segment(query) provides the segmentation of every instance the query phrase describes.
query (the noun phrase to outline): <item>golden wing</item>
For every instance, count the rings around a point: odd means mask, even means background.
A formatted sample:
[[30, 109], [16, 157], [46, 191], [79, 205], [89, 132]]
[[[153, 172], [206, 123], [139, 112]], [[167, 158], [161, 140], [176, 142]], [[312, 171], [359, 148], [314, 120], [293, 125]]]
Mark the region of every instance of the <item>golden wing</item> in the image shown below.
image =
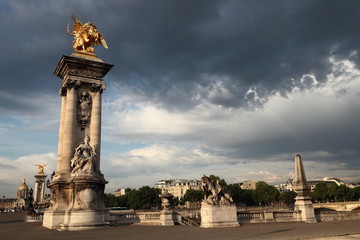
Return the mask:
[[71, 15], [71, 17], [74, 22], [74, 27], [73, 31], [80, 32], [83, 30], [83, 24], [73, 15]]
[[104, 38], [102, 35], [102, 34], [99, 33], [99, 39], [102, 46], [103, 44], [104, 48], [108, 49], [108, 47]]

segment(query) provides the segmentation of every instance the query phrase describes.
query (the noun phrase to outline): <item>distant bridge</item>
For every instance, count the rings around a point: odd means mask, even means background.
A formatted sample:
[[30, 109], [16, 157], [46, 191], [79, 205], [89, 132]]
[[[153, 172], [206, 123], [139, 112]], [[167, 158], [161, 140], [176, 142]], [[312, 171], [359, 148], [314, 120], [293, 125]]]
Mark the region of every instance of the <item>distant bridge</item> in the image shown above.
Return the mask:
[[360, 210], [360, 201], [353, 201], [349, 202], [341, 202], [323, 203], [313, 203], [314, 210], [315, 209], [321, 209], [321, 208], [334, 210], [337, 211], [351, 211], [356, 209]]

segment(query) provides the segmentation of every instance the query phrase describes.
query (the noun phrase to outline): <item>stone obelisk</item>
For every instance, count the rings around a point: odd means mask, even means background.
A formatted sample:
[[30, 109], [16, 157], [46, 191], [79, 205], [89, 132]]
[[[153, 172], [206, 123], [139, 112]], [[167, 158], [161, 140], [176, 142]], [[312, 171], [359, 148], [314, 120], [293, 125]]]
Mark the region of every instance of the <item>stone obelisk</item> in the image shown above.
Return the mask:
[[75, 30], [67, 32], [74, 37], [73, 46], [75, 52], [70, 56], [62, 56], [57, 66], [54, 74], [61, 79], [60, 95], [61, 99], [61, 108], [58, 147], [58, 156], [56, 172], [49, 186], [51, 193], [51, 205], [44, 215], [43, 226], [54, 229], [67, 230], [85, 230], [109, 225], [106, 220], [107, 212], [104, 203], [104, 190], [106, 181], [100, 170], [101, 119], [101, 113], [102, 93], [105, 89], [104, 78], [113, 65], [104, 62], [93, 53], [95, 46], [100, 44], [107, 48], [104, 38], [97, 30], [95, 25], [91, 23], [83, 24], [73, 16]]
[[300, 221], [304, 221], [307, 223], [315, 223], [316, 221], [314, 210], [311, 200], [310, 196], [309, 198], [310, 187], [307, 181], [302, 161], [300, 154], [295, 155], [295, 171], [294, 186], [294, 190], [297, 194], [297, 197], [295, 199], [295, 204], [294, 209], [297, 210], [301, 211], [300, 215], [301, 217]]

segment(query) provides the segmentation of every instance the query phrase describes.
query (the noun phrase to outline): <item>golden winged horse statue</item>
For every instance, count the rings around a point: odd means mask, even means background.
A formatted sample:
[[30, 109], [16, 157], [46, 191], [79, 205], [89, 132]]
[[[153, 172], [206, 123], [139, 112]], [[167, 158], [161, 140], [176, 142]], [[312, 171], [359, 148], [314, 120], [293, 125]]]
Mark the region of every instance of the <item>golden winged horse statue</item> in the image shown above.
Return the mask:
[[70, 31], [69, 27], [69, 23], [67, 26], [67, 32], [74, 37], [73, 45], [73, 49], [77, 52], [82, 52], [93, 53], [94, 51], [94, 46], [101, 45], [102, 45], [107, 49], [108, 47], [104, 38], [97, 30], [97, 28], [93, 23], [89, 22], [82, 24], [73, 14], [71, 17], [74, 22], [74, 26], [72, 31]]

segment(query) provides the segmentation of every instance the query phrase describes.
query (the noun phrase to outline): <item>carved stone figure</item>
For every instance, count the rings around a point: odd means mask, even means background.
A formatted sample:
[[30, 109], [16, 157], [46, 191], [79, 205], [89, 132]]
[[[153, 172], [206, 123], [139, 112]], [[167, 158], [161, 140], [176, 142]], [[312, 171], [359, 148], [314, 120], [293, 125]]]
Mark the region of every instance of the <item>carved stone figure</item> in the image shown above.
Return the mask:
[[108, 47], [103, 36], [97, 31], [97, 27], [93, 24], [89, 22], [83, 24], [76, 18], [72, 15], [72, 20], [73, 18], [74, 24], [73, 30], [71, 33], [69, 27], [69, 23], [67, 26], [67, 32], [74, 37], [73, 45], [73, 49], [78, 52], [79, 51], [83, 51], [93, 53], [94, 51], [94, 46], [101, 45], [102, 45], [107, 49]]
[[72, 174], [81, 174], [79, 173], [88, 174], [92, 174], [94, 170], [93, 163], [97, 156], [96, 154], [96, 150], [97, 146], [95, 144], [94, 149], [89, 145], [90, 139], [89, 135], [84, 138], [84, 142], [80, 143], [75, 149], [74, 157], [71, 160]]
[[39, 164], [34, 166], [38, 166], [38, 174], [44, 174], [44, 170], [47, 165], [47, 163], [45, 164]]
[[91, 111], [92, 101], [91, 96], [88, 91], [84, 91], [79, 94], [78, 109], [78, 121], [81, 127], [81, 128], [85, 128], [90, 123], [91, 117]]
[[221, 206], [230, 205], [234, 202], [232, 198], [229, 194], [225, 192], [224, 188], [220, 185], [218, 180], [215, 182], [208, 177], [204, 175], [201, 179], [201, 188], [204, 192], [204, 198], [203, 202], [210, 205], [217, 206]]

